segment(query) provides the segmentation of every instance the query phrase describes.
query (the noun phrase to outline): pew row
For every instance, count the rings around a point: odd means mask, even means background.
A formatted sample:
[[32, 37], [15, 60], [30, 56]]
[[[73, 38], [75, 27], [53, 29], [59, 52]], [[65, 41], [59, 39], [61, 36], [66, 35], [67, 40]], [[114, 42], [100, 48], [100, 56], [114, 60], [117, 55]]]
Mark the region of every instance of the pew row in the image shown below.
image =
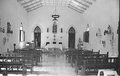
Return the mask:
[[109, 52], [108, 52], [105, 54], [101, 54], [98, 52], [99, 53], [87, 54], [81, 54], [77, 55], [77, 57], [74, 63], [75, 70], [76, 74], [78, 74], [78, 70], [82, 68], [80, 67], [79, 66], [83, 65], [83, 62], [85, 58], [90, 58], [88, 59], [93, 58], [108, 58], [108, 56]]
[[76, 49], [72, 50], [74, 49], [67, 51], [66, 54], [66, 59], [68, 62], [69, 63], [70, 63], [72, 67], [73, 67], [73, 66], [77, 60], [77, 59], [79, 56], [83, 56], [87, 55], [87, 56], [91, 55], [95, 55], [93, 54], [98, 55], [100, 52], [100, 50], [96, 52], [93, 52], [93, 50], [74, 50]]
[[17, 49], [19, 50], [15, 50], [14, 53], [21, 54], [19, 55], [27, 56], [31, 55], [34, 61], [36, 66], [37, 66], [39, 62], [42, 62], [42, 50], [29, 49]]
[[[78, 74], [85, 75], [97, 75], [99, 69], [109, 69], [113, 70], [118, 71], [118, 58], [116, 57], [107, 57], [109, 58], [105, 57], [107, 58], [82, 58], [81, 60], [81, 64], [76, 66], [75, 68], [75, 72]], [[78, 72], [79, 71], [81, 72]]]
[[20, 74], [24, 75], [27, 74], [27, 70], [30, 70], [31, 74], [33, 71], [33, 61], [32, 63], [33, 59], [29, 57], [10, 57], [0, 56], [0, 73], [4, 75], [5, 73], [5, 75], [10, 74]]

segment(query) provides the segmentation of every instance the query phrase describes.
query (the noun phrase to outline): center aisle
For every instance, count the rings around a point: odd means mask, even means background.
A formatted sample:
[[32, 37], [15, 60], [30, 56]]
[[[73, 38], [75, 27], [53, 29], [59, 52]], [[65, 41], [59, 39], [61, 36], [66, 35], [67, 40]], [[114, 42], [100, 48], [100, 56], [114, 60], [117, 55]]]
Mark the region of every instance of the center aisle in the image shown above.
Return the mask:
[[69, 63], [66, 62], [66, 59], [65, 54], [57, 53], [45, 53], [47, 54], [43, 54], [42, 63], [38, 64], [43, 66], [34, 67], [34, 72], [35, 70], [34, 74], [28, 75], [26, 76], [34, 76], [32, 75], [39, 76], [77, 76], [74, 71], [74, 68], [71, 67]]

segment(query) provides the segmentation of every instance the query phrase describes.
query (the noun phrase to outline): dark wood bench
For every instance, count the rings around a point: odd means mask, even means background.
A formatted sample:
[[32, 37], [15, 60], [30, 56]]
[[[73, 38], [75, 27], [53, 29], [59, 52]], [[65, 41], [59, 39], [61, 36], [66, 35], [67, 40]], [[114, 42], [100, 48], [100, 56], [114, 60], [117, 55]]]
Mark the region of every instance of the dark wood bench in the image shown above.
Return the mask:
[[[33, 61], [32, 57], [24, 57], [20, 56], [22, 57], [19, 57], [15, 56], [17, 57], [7, 56], [0, 56], [0, 65], [1, 63], [0, 71], [1, 69], [0, 73], [1, 73], [5, 74], [3, 73], [6, 72], [9, 74], [12, 74], [10, 73], [14, 74], [18, 73], [19, 74], [24, 74], [27, 73], [27, 69], [28, 71], [29, 69], [31, 74], [33, 71]], [[5, 70], [2, 70], [3, 67]], [[21, 70], [21, 68], [22, 68], [22, 69]], [[16, 71], [16, 69], [17, 69], [17, 70]], [[3, 72], [3, 71], [4, 71], [5, 72]], [[23, 72], [24, 72], [25, 73], [23, 73]]]
[[70, 63], [71, 63], [72, 56], [79, 54], [80, 54], [84, 51], [82, 50], [71, 49], [65, 52], [66, 56], [66, 60]]
[[[86, 74], [84, 75], [89, 74], [92, 74], [90, 75], [95, 74], [98, 72], [98, 69], [114, 69], [117, 68], [113, 65], [111, 65], [115, 63], [116, 66], [117, 64], [117, 62], [118, 58], [116, 57], [108, 57], [108, 51], [107, 54], [98, 54], [84, 55], [78, 55], [77, 60], [75, 63], [75, 71], [77, 75], [79, 72], [80, 71], [82, 71], [81, 75], [82, 74]], [[82, 68], [83, 70], [85, 68], [85, 70], [87, 68], [88, 72], [87, 74], [86, 70], [83, 72]], [[88, 65], [89, 65], [89, 67], [84, 67], [84, 66]], [[99, 66], [95, 66], [93, 65], [98, 65], [99, 63]], [[104, 68], [103, 64], [104, 66], [105, 64], [106, 68]], [[84, 65], [84, 61], [85, 63], [86, 65]], [[111, 62], [114, 61], [113, 63]], [[110, 68], [109, 66], [110, 64]]]
[[82, 63], [79, 67], [81, 70], [80, 74], [83, 75], [97, 75], [99, 69], [109, 69], [113, 70], [118, 71], [118, 57], [110, 57], [108, 58], [84, 58], [83, 61], [83, 65]]
[[5, 75], [6, 76], [9, 74], [19, 74], [26, 75], [27, 72], [25, 68], [24, 63], [20, 62], [22, 63], [9, 62], [9, 63], [0, 62], [0, 73], [4, 75], [3, 76]]
[[37, 52], [33, 53], [32, 52], [34, 51], [24, 50], [20, 50], [22, 51], [16, 50], [14, 51], [12, 51], [1, 54], [3, 56], [15, 57], [16, 56], [29, 57], [33, 59], [33, 61], [32, 61], [34, 66], [36, 66], [38, 64], [39, 60], [39, 58], [36, 58], [39, 56], [35, 54]]
[[[15, 51], [14, 52], [14, 53], [18, 53], [24, 56], [30, 55], [33, 57], [34, 62], [36, 62], [36, 67], [38, 64], [38, 62], [42, 62], [42, 50], [29, 49], [19, 49]], [[24, 55], [24, 54], [25, 54], [26, 55]]]
[[[79, 66], [83, 65], [84, 58], [108, 58], [108, 53], [109, 55], [108, 51], [106, 54], [92, 53], [94, 54], [83, 54], [79, 55], [81, 54], [77, 55], [77, 58], [75, 62], [75, 70], [76, 74], [78, 74], [78, 70], [82, 68]], [[98, 50], [98, 52], [99, 52], [99, 51]]]
[[8, 59], [8, 57], [4, 57], [0, 56], [0, 73], [7, 76], [7, 74], [20, 74], [25, 75], [27, 72], [25, 63], [21, 61], [21, 57], [15, 57], [14, 59], [9, 57]]
[[101, 51], [95, 52], [94, 53], [92, 49], [92, 51], [88, 50], [86, 51], [84, 51], [80, 52], [82, 51], [75, 52], [71, 54], [71, 60], [70, 61], [72, 68], [73, 66], [78, 59], [77, 57], [81, 57], [79, 56], [83, 57], [93, 55], [98, 55], [100, 52]]

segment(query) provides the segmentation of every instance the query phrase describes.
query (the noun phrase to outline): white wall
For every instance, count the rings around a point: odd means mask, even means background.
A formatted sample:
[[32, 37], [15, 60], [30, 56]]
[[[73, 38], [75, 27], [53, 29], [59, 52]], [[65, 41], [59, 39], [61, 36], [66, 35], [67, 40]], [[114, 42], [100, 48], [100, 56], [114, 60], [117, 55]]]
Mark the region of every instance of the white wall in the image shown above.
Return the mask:
[[[119, 17], [119, 3], [118, 5], [119, 1], [118, 3], [119, 0], [96, 0], [98, 1], [85, 12], [87, 13], [84, 13], [84, 21], [85, 23], [89, 23], [90, 25], [90, 43], [89, 45], [95, 50], [101, 50], [101, 53], [111, 52], [109, 53], [110, 55], [111, 56], [116, 56], [118, 53], [118, 36], [117, 32]], [[109, 35], [104, 35], [104, 30], [106, 30], [108, 26], [109, 24], [112, 28], [113, 34], [114, 32], [114, 36], [113, 49], [110, 43], [111, 36]], [[98, 28], [102, 29], [101, 30], [102, 35], [100, 39], [100, 37], [96, 37], [96, 33]], [[99, 42], [101, 40], [105, 40], [106, 42], [106, 47], [102, 47], [104, 46]]]
[[[7, 51], [7, 48], [11, 50], [13, 50], [13, 44], [16, 43], [16, 48], [19, 48], [19, 30], [20, 24], [22, 21], [23, 25], [27, 25], [27, 13], [23, 8], [17, 1], [18, 0], [0, 0], [0, 15], [1, 23], [1, 27], [4, 27], [5, 29], [5, 33], [0, 32], [0, 52], [4, 52]], [[13, 30], [13, 34], [10, 34], [6, 33], [7, 31], [6, 32], [7, 28], [7, 22], [10, 22], [12, 30]], [[3, 44], [3, 39], [4, 37], [8, 39], [8, 40], [4, 46]]]
[[[41, 43], [42, 47], [44, 47], [46, 42], [48, 41], [53, 42], [52, 26], [53, 22], [53, 20], [52, 22], [53, 18], [51, 16], [55, 10], [54, 11], [54, 7], [46, 7], [48, 6], [44, 7], [46, 6], [42, 7], [36, 10], [29, 13], [28, 14], [28, 27], [30, 27], [30, 29], [28, 31], [27, 36], [28, 34], [27, 39], [28, 41], [32, 41], [34, 39], [33, 36], [33, 32], [36, 25], [37, 24], [41, 27], [42, 31], [42, 36]], [[82, 15], [79, 13], [67, 7], [57, 7], [57, 12], [59, 13], [60, 17], [59, 19], [58, 17], [58, 23], [57, 21], [58, 26], [57, 41], [61, 41], [63, 42], [63, 46], [66, 47], [68, 47], [68, 31], [71, 26], [73, 26], [75, 28], [76, 32], [76, 44], [78, 40], [78, 37], [82, 36], [82, 34], [85, 29], [85, 27], [83, 27], [83, 22]], [[47, 29], [49, 26], [50, 31], [51, 32], [47, 33]], [[62, 28], [63, 28], [63, 32], [61, 35], [60, 30]], [[45, 37], [49, 36], [49, 39], [48, 39]], [[60, 37], [61, 36], [64, 38], [60, 39]]]

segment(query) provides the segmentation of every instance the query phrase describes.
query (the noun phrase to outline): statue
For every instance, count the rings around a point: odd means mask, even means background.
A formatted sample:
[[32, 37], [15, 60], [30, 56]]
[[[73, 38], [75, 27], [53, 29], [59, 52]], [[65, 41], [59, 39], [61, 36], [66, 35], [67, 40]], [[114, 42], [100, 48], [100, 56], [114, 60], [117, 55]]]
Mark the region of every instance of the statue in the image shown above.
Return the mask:
[[82, 49], [83, 43], [80, 37], [78, 40], [78, 49]]

